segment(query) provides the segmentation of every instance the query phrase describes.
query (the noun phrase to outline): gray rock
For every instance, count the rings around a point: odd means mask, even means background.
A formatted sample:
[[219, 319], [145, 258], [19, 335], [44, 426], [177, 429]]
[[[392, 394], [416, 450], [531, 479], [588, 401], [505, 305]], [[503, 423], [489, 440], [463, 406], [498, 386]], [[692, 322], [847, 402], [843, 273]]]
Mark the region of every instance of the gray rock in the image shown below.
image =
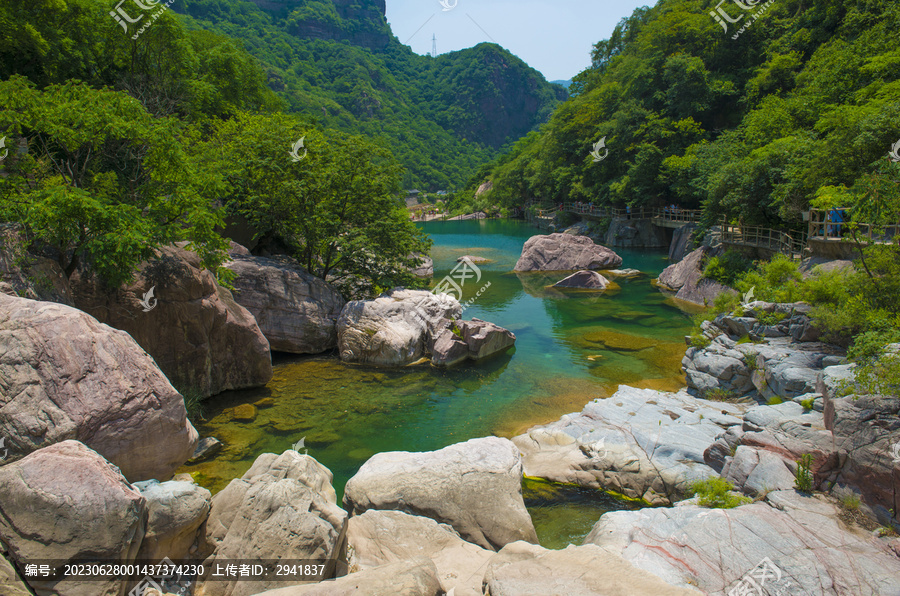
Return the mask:
[[192, 464], [201, 462], [213, 456], [222, 450], [223, 445], [219, 440], [214, 437], [205, 437], [199, 441], [195, 450], [188, 462]]
[[596, 244], [588, 237], [558, 233], [556, 234], [534, 236], [525, 242], [522, 253], [514, 269], [516, 271], [569, 271], [605, 269], [615, 269], [623, 263], [621, 257], [608, 248]]
[[184, 400], [157, 367], [153, 359], [126, 333], [101, 324], [88, 314], [64, 305], [0, 295], [0, 403], [0, 433], [9, 452], [7, 462], [14, 461], [42, 447], [68, 439], [75, 439], [89, 446], [118, 467], [130, 481], [152, 478], [167, 478], [190, 457], [197, 442], [197, 433], [186, 417]]
[[666, 583], [651, 573], [641, 570], [625, 560], [619, 555], [608, 552], [594, 545], [575, 546], [570, 544], [565, 550], [551, 550], [523, 542], [515, 542], [505, 547], [490, 559], [484, 578], [485, 595], [494, 596], [554, 595], [581, 596], [689, 596], [702, 594], [696, 590], [675, 587]]
[[703, 259], [709, 249], [705, 248], [700, 248], [685, 256], [683, 260], [666, 268], [657, 279], [658, 285], [663, 289], [675, 293], [675, 298], [702, 305], [710, 305], [719, 294], [727, 292], [736, 293], [731, 289], [713, 280], [702, 277], [702, 265]]
[[790, 490], [794, 488], [795, 480], [794, 474], [784, 459], [778, 455], [769, 451], [752, 448], [745, 445], [739, 445], [733, 458], [728, 461], [721, 473], [722, 477], [730, 481], [736, 488], [753, 497], [764, 496], [769, 492], [776, 490]]
[[[235, 301], [230, 291], [217, 284], [214, 275], [203, 268], [199, 255], [184, 248], [184, 243], [161, 248], [157, 259], [139, 264], [134, 282], [111, 291], [98, 277], [76, 272], [71, 281], [76, 306], [104, 323], [128, 333], [153, 359], [173, 385], [183, 392], [192, 392], [204, 398], [229, 390], [265, 385], [272, 377], [271, 357], [268, 343], [250, 312]], [[139, 303], [152, 288], [154, 308], [145, 313]]]
[[798, 596], [861, 594], [896, 594], [900, 561], [885, 544], [849, 529], [838, 518], [838, 508], [821, 498], [804, 497], [792, 490], [769, 493], [766, 500], [732, 509], [712, 510], [691, 506], [611, 512], [604, 514], [584, 541], [621, 555], [636, 566], [676, 586], [698, 588], [706, 594], [722, 595], [735, 590], [743, 578], [766, 559], [778, 568], [779, 578], [773, 572], [765, 586], [769, 594], [783, 593]]
[[715, 442], [706, 449], [704, 453], [704, 461], [717, 472], [721, 473], [730, 457], [735, 453], [739, 445], [743, 430], [735, 426], [729, 428], [722, 434], [717, 437]]
[[[10, 558], [20, 570], [32, 562], [49, 559], [62, 561], [80, 559], [86, 562], [107, 563], [111, 561], [127, 564], [135, 559], [144, 533], [147, 512], [145, 498], [127, 482], [118, 469], [82, 443], [68, 440], [38, 450], [18, 461], [0, 467], [0, 540], [8, 549]], [[28, 584], [38, 596], [116, 596], [125, 593], [125, 580], [118, 578], [100, 581], [81, 581], [70, 579], [51, 581], [29, 578]]]
[[670, 244], [668, 257], [670, 262], [679, 262], [691, 251], [693, 246], [692, 239], [693, 234], [697, 227], [697, 224], [687, 224], [674, 231], [672, 240]]
[[364, 570], [344, 577], [315, 584], [287, 587], [259, 593], [255, 596], [434, 596], [444, 596], [434, 563], [424, 557], [415, 558]]
[[457, 262], [461, 262], [467, 260], [475, 264], [485, 264], [493, 262], [493, 260], [488, 258], [479, 256], [471, 255], [465, 255], [457, 258]]
[[421, 260], [421, 263], [416, 267], [410, 270], [414, 275], [421, 278], [428, 279], [432, 278], [434, 274], [434, 267], [433, 260], [430, 256], [420, 253], [415, 253], [414, 256]]
[[201, 526], [206, 520], [210, 510], [210, 491], [191, 482], [173, 480], [161, 483], [157, 479], [134, 483], [134, 486], [146, 500], [149, 514], [146, 532], [140, 546], [137, 559], [158, 561], [167, 557], [175, 561], [187, 560], [200, 546], [201, 538]]
[[235, 255], [225, 266], [236, 274], [233, 284], [235, 301], [249, 311], [256, 320], [260, 330], [268, 341], [271, 350], [298, 354], [318, 353], [337, 347], [336, 321], [344, 304], [341, 294], [329, 284], [309, 273], [293, 260], [285, 257], [277, 259], [261, 257]]
[[611, 246], [630, 248], [664, 248], [669, 244], [666, 238], [666, 230], [652, 224], [651, 220], [645, 219], [613, 218], [607, 231], [604, 243]]
[[433, 332], [435, 338], [430, 350], [432, 354], [432, 363], [437, 366], [444, 367], [452, 366], [468, 359], [479, 361], [504, 352], [514, 345], [516, 338], [513, 333], [492, 323], [475, 318], [470, 321], [456, 320], [442, 320]]
[[681, 497], [693, 481], [717, 474], [704, 462], [704, 452], [726, 428], [740, 424], [740, 415], [745, 409], [743, 405], [699, 400], [682, 391], [676, 394], [621, 386], [612, 397], [591, 401], [580, 414], [570, 414], [553, 423], [534, 427], [513, 440], [522, 453], [526, 475], [595, 488], [611, 489], [632, 498], [639, 498], [654, 505], [671, 503]]
[[628, 278], [637, 277], [643, 275], [641, 271], [634, 269], [628, 268], [630, 269], [620, 269], [606, 270], [605, 272], [608, 276], [615, 277], [621, 277]]
[[207, 575], [199, 586], [205, 596], [244, 596], [298, 582], [256, 581], [216, 581], [209, 576], [217, 560], [253, 560], [258, 559], [281, 560], [315, 560], [327, 563], [322, 578], [334, 577], [346, 529], [347, 513], [337, 505], [330, 471], [311, 457], [289, 450], [280, 455], [262, 454], [241, 478], [233, 480], [227, 487], [214, 496], [207, 526], [208, 538], [215, 550], [214, 557], [206, 561]]
[[571, 275], [556, 283], [553, 287], [562, 288], [597, 290], [604, 290], [608, 287], [610, 282], [604, 277], [598, 273], [593, 271], [579, 271]]
[[446, 592], [454, 591], [455, 596], [480, 596], [484, 567], [494, 552], [462, 540], [452, 528], [425, 517], [411, 515], [398, 511], [385, 511], [370, 510], [349, 519], [347, 532], [348, 550], [353, 554], [349, 562], [351, 568], [362, 570], [424, 556], [432, 560], [435, 565], [442, 589]]
[[28, 588], [24, 582], [20, 579], [16, 570], [5, 556], [0, 556], [0, 592], [6, 596], [32, 596], [32, 592]]
[[371, 509], [394, 510], [425, 516], [450, 525], [465, 539], [486, 548], [495, 550], [518, 539], [537, 543], [536, 534], [521, 494], [522, 465], [518, 450], [509, 440], [489, 437], [452, 445], [437, 451], [420, 453], [398, 452], [382, 452], [370, 458], [346, 484], [343, 505], [355, 515]]
[[372, 301], [351, 301], [346, 304], [338, 321], [338, 339], [341, 359], [346, 362], [353, 362], [389, 366], [402, 366], [416, 361], [424, 356], [437, 325], [443, 319], [458, 319], [463, 311], [460, 303], [448, 294], [436, 295], [430, 292], [400, 289], [396, 289]]

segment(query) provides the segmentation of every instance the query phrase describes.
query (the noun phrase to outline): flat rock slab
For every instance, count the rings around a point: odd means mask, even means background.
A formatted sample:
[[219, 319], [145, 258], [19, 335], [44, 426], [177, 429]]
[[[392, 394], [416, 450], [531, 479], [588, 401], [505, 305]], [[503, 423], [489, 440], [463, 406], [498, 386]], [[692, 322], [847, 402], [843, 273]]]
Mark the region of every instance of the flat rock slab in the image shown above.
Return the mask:
[[371, 457], [346, 484], [343, 505], [355, 515], [373, 509], [404, 511], [411, 514], [425, 516], [450, 525], [465, 539], [488, 549], [496, 550], [511, 542], [522, 540], [537, 543], [537, 538], [530, 516], [525, 508], [521, 490], [522, 466], [518, 449], [507, 439], [489, 437], [470, 440], [431, 452], [383, 452]]
[[551, 550], [523, 542], [517, 542], [506, 546], [490, 560], [484, 580], [485, 595], [494, 596], [554, 595], [571, 596], [702, 596], [700, 591], [672, 586], [650, 573], [634, 566], [619, 555], [608, 552], [594, 545], [570, 546], [563, 550]]
[[519, 272], [530, 271], [569, 271], [607, 269], [617, 269], [622, 263], [622, 258], [609, 248], [595, 244], [593, 240], [585, 236], [577, 236], [561, 233], [534, 236], [525, 242], [522, 253], [514, 269]]
[[704, 462], [704, 452], [726, 428], [740, 425], [745, 406], [697, 399], [683, 391], [676, 394], [621, 386], [611, 398], [592, 400], [581, 413], [565, 415], [557, 422], [532, 428], [528, 432], [513, 439], [523, 454], [523, 462], [526, 475], [610, 490], [656, 505], [672, 503], [685, 493], [690, 482], [717, 474]]
[[355, 573], [333, 580], [302, 586], [293, 586], [259, 593], [254, 596], [444, 596], [434, 564], [427, 558], [420, 557], [413, 559], [389, 564]]
[[867, 532], [849, 530], [838, 518], [838, 508], [821, 498], [804, 497], [793, 491], [779, 491], [768, 494], [766, 500], [732, 509], [706, 509], [691, 505], [679, 507], [612, 512], [604, 514], [584, 541], [621, 555], [636, 566], [654, 574], [673, 585], [698, 588], [707, 594], [718, 596], [737, 593], [754, 594], [758, 592], [733, 592], [747, 576], [760, 578], [759, 566], [766, 558], [774, 567], [768, 567], [765, 593], [797, 596], [848, 595], [897, 596], [900, 592], [900, 559], [890, 551], [887, 541], [874, 538]]
[[423, 556], [432, 560], [436, 567], [438, 577], [445, 592], [454, 591], [454, 596], [481, 596], [482, 581], [488, 561], [495, 553], [464, 540], [449, 526], [440, 524], [429, 518], [411, 515], [398, 511], [385, 511], [370, 510], [351, 518], [348, 523], [347, 539], [354, 555], [349, 562], [351, 569], [366, 569]]

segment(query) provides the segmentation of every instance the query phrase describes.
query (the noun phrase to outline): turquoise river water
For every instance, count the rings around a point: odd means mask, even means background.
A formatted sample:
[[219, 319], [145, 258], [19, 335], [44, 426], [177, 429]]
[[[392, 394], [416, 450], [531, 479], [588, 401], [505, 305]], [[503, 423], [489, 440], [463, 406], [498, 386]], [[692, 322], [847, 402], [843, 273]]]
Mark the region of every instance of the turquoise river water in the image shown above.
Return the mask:
[[[505, 220], [476, 220], [420, 224], [434, 241], [435, 282], [451, 271], [460, 255], [474, 255], [492, 260], [479, 266], [482, 276], [477, 283], [470, 278], [463, 288], [466, 301], [490, 281], [490, 285], [462, 315], [486, 319], [513, 331], [517, 337], [515, 349], [483, 364], [440, 370], [426, 364], [396, 370], [343, 365], [334, 354], [312, 357], [276, 357], [274, 379], [264, 388], [226, 393], [207, 402], [206, 421], [197, 426], [202, 436], [217, 436], [226, 446], [214, 459], [181, 469], [215, 492], [246, 471], [258, 455], [267, 452], [281, 453], [303, 437], [309, 454], [332, 470], [339, 498], [347, 481], [372, 454], [384, 451], [428, 451], [482, 435], [515, 436], [535, 424], [552, 421], [569, 412], [579, 411], [590, 400], [611, 395], [619, 383], [673, 391], [684, 385], [679, 365], [684, 352], [683, 336], [690, 330], [690, 317], [650, 283], [668, 263], [662, 251], [616, 250], [624, 259], [623, 267], [639, 269], [644, 276], [616, 280], [619, 289], [603, 293], [561, 292], [547, 288], [565, 275], [518, 274], [511, 272], [526, 239], [538, 231], [522, 222]], [[603, 512], [630, 506], [600, 492], [527, 481], [524, 495], [542, 544], [553, 549], [579, 542]], [[257, 403], [255, 418], [235, 420], [235, 406]]]

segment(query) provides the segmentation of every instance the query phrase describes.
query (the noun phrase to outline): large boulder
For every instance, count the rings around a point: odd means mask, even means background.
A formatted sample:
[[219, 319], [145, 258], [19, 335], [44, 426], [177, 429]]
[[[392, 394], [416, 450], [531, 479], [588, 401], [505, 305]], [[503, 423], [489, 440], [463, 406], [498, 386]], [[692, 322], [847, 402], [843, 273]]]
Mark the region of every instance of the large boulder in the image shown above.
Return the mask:
[[343, 577], [310, 585], [287, 587], [256, 594], [257, 596], [444, 596], [434, 563], [425, 557], [415, 558], [396, 562], [365, 570]]
[[298, 354], [323, 352], [337, 347], [337, 335], [336, 322], [345, 303], [339, 292], [325, 281], [310, 274], [291, 259], [285, 257], [277, 259], [233, 254], [232, 261], [225, 266], [237, 275], [232, 283], [235, 290], [233, 294], [236, 302], [247, 309], [255, 318], [260, 330], [269, 342], [271, 350]]
[[555, 595], [580, 596], [702, 596], [699, 591], [671, 586], [649, 572], [634, 566], [619, 555], [608, 552], [592, 544], [581, 546], [569, 545], [565, 550], [550, 550], [524, 542], [516, 542], [508, 545], [490, 559], [484, 578], [485, 594], [491, 596]]
[[607, 279], [597, 272], [584, 270], [585, 271], [579, 271], [555, 283], [553, 287], [572, 289], [599, 290], [606, 290], [610, 283]]
[[604, 244], [611, 246], [627, 248], [663, 248], [667, 246], [666, 232], [664, 228], [653, 225], [652, 220], [646, 219], [612, 218], [606, 234]]
[[0, 594], [7, 596], [32, 596], [32, 592], [28, 588], [26, 584], [20, 579], [16, 570], [5, 556], [0, 556]]
[[337, 323], [340, 356], [343, 361], [386, 366], [402, 366], [417, 361], [425, 355], [437, 325], [443, 319], [459, 319], [463, 308], [456, 299], [447, 294], [435, 294], [425, 291], [395, 289], [373, 300], [347, 302]]
[[611, 250], [603, 246], [595, 244], [593, 240], [585, 236], [575, 236], [563, 233], [555, 233], [548, 235], [535, 235], [525, 242], [521, 255], [514, 269], [519, 272], [530, 271], [575, 271], [582, 270], [617, 269], [622, 263], [622, 258]]
[[[135, 559], [145, 530], [146, 504], [144, 497], [126, 481], [119, 471], [96, 452], [76, 441], [67, 440], [41, 449], [16, 462], [0, 467], [0, 540], [8, 547], [10, 559], [22, 570], [29, 563], [42, 560], [82, 560], [86, 562], [119, 563], [127, 564]], [[125, 580], [120, 578], [94, 581], [60, 580], [44, 580], [29, 578], [28, 583], [38, 596], [64, 595], [69, 596], [118, 596], [125, 592]]]
[[511, 542], [522, 540], [537, 543], [537, 536], [522, 497], [522, 466], [518, 450], [509, 440], [495, 437], [486, 437], [452, 445], [437, 451], [420, 453], [400, 452], [383, 452], [371, 457], [347, 483], [344, 496], [344, 506], [354, 515], [373, 509], [399, 510], [415, 515], [422, 515], [450, 525], [465, 539], [488, 549], [496, 550]]
[[836, 449], [840, 449], [842, 465], [837, 478], [838, 483], [853, 486], [860, 493], [865, 504], [883, 524], [900, 524], [900, 399], [892, 396], [852, 395], [841, 398], [829, 397], [826, 406], [825, 426], [833, 432]]
[[[226, 488], [214, 496], [207, 526], [208, 537], [215, 549], [215, 556], [207, 561], [207, 572], [211, 571], [217, 560], [314, 560], [327, 563], [321, 579], [334, 576], [346, 529], [347, 513], [337, 505], [331, 472], [311, 457], [289, 450], [280, 455], [262, 454], [241, 478], [233, 480]], [[200, 586], [200, 596], [244, 596], [289, 584], [275, 581], [221, 581], [206, 577]]]
[[890, 551], [886, 542], [875, 539], [869, 533], [849, 528], [839, 518], [839, 509], [821, 497], [805, 497], [794, 491], [777, 491], [768, 494], [765, 500], [732, 509], [707, 509], [691, 505], [677, 507], [611, 512], [602, 516], [585, 540], [623, 557], [637, 567], [650, 572], [671, 584], [685, 588], [694, 587], [708, 594], [749, 594], [754, 592], [741, 590], [751, 585], [746, 576], [757, 582], [764, 580], [765, 594], [881, 595], [897, 593], [900, 559]]
[[48, 258], [31, 254], [26, 250], [23, 235], [18, 226], [3, 223], [0, 227], [0, 293], [37, 300], [73, 305], [71, 290], [68, 280], [58, 263]]
[[183, 398], [172, 386], [153, 361], [128, 334], [100, 323], [88, 314], [64, 305], [0, 295], [0, 430], [11, 462], [46, 445], [74, 438], [89, 446], [118, 467], [130, 481], [153, 478], [166, 479], [192, 455], [199, 435], [187, 419]]
[[[755, 365], [757, 356], [756, 347], [752, 344], [738, 344], [723, 333], [714, 336], [707, 348], [689, 347], [686, 351], [682, 363], [687, 385], [691, 393], [701, 397], [706, 397], [713, 392], [734, 397], [741, 397], [756, 390], [753, 383], [751, 366]], [[707, 323], [703, 328], [710, 328]]]
[[146, 533], [141, 544], [137, 559], [158, 561], [167, 557], [175, 561], [186, 560], [202, 546], [202, 525], [206, 522], [210, 509], [211, 494], [208, 490], [188, 481], [174, 480], [161, 483], [155, 480], [136, 482], [134, 486], [146, 500], [149, 514]]
[[[129, 333], [153, 358], [175, 387], [204, 398], [229, 390], [265, 385], [272, 378], [272, 368], [268, 342], [261, 332], [250, 312], [235, 301], [230, 291], [217, 284], [214, 276], [203, 268], [198, 254], [178, 246], [160, 248], [158, 259], [140, 264], [133, 283], [109, 291], [101, 280], [80, 272], [73, 275], [72, 283], [76, 306], [105, 323]], [[145, 313], [140, 303], [152, 288], [154, 296], [146, 302], [153, 308]]]
[[363, 570], [424, 555], [434, 562], [444, 592], [454, 591], [455, 596], [480, 596], [484, 567], [494, 552], [465, 541], [451, 528], [426, 517], [416, 516], [399, 511], [370, 510], [349, 519], [347, 532], [348, 552], [353, 552], [349, 564], [351, 568]]
[[691, 252], [693, 234], [698, 226], [693, 224], [687, 224], [677, 229], [673, 233], [672, 240], [669, 247], [669, 252], [668, 256], [669, 260], [676, 263], [682, 260], [685, 256]]
[[535, 427], [512, 440], [522, 452], [525, 474], [557, 482], [572, 483], [587, 487], [607, 489], [656, 505], [672, 503], [686, 493], [692, 481], [718, 475], [705, 463], [704, 452], [726, 428], [739, 425], [744, 406], [696, 399], [685, 392], [671, 393], [620, 386], [614, 396], [589, 402], [582, 412], [564, 416], [557, 422]]
[[437, 366], [451, 366], [467, 359], [481, 361], [506, 351], [515, 345], [516, 336], [511, 332], [492, 323], [474, 318], [470, 321], [456, 320], [457, 321], [444, 320], [437, 326], [433, 334], [434, 341], [429, 350], [432, 354], [432, 363]]
[[687, 255], [679, 262], [668, 267], [662, 272], [657, 280], [658, 285], [663, 289], [669, 292], [674, 292], [674, 298], [705, 306], [710, 305], [719, 294], [727, 292], [735, 293], [733, 290], [716, 281], [703, 277], [703, 261], [710, 249], [704, 247], [695, 250]]

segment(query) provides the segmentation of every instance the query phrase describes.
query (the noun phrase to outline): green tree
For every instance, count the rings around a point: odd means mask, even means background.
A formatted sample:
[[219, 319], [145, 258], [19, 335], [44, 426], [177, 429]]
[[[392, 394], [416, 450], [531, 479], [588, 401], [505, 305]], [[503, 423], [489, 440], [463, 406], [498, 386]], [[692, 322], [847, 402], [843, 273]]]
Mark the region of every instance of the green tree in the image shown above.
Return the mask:
[[[242, 214], [251, 224], [262, 241], [280, 243], [311, 273], [323, 279], [331, 279], [346, 288], [350, 279], [363, 279], [374, 288], [387, 288], [399, 285], [416, 285], [416, 279], [407, 269], [418, 262], [412, 253], [427, 252], [431, 242], [409, 219], [404, 204], [397, 199], [401, 169], [388, 151], [361, 137], [332, 132], [324, 133], [294, 117], [286, 115], [245, 115], [222, 123], [207, 145], [207, 153], [227, 179], [230, 210]], [[298, 162], [289, 152], [302, 137], [304, 146], [297, 149]]]
[[77, 81], [38, 90], [21, 75], [0, 82], [0, 128], [10, 138], [23, 141], [26, 152], [14, 151], [4, 163], [8, 175], [0, 178], [0, 220], [20, 223], [34, 248], [52, 253], [67, 277], [83, 264], [115, 286], [131, 279], [136, 264], [153, 256], [155, 248], [176, 241], [189, 241], [202, 257], [204, 265], [215, 271], [224, 259], [226, 243], [214, 230], [221, 224], [220, 214], [204, 198], [217, 184], [217, 178], [191, 159], [184, 145], [189, 138], [176, 120], [152, 117], [137, 100], [123, 93], [93, 89]]

